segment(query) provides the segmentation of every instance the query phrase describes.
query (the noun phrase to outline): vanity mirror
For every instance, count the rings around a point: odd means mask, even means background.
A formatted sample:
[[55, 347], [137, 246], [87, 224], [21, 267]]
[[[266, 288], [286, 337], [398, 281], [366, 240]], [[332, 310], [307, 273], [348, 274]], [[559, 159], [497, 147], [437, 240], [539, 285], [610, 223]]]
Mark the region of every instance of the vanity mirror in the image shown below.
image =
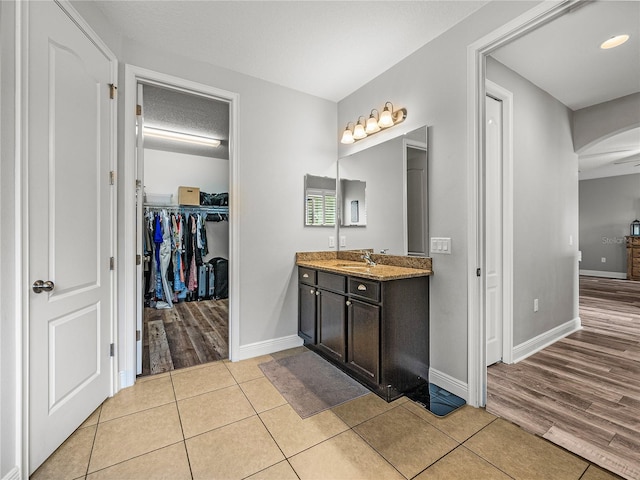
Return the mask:
[[[339, 232], [342, 250], [373, 248], [376, 254], [383, 250], [390, 254], [401, 255], [428, 256], [428, 231], [427, 156], [427, 127], [423, 126], [410, 132], [340, 159], [338, 163], [338, 204]], [[362, 201], [351, 194], [353, 179], [357, 179], [357, 184], [362, 192]], [[347, 228], [356, 224], [365, 228]], [[357, 217], [360, 221], [352, 222]], [[364, 196], [366, 188], [366, 205]]]
[[305, 206], [304, 212], [304, 226], [320, 226], [335, 227], [337, 212], [336, 178], [317, 176], [307, 174], [304, 178]]

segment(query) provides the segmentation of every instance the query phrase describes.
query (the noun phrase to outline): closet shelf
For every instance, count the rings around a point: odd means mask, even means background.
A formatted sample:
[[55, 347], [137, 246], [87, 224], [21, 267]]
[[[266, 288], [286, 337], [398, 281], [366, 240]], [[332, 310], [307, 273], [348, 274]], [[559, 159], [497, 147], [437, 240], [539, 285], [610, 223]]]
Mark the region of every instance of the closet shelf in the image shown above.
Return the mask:
[[159, 204], [143, 203], [144, 208], [160, 210], [185, 211], [193, 212], [210, 213], [228, 214], [229, 210], [228, 206], [189, 205], [163, 204]]

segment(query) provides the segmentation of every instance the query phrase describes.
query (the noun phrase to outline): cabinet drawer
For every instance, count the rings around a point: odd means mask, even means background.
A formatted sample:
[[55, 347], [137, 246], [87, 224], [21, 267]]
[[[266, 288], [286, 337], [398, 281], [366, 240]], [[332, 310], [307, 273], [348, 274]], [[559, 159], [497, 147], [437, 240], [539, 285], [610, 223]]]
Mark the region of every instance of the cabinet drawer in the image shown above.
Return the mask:
[[640, 236], [631, 236], [629, 237], [628, 238], [629, 242], [628, 244], [629, 246], [640, 247]]
[[317, 283], [318, 287], [324, 288], [330, 290], [341, 293], [345, 292], [346, 277], [341, 275], [325, 272], [319, 271], [317, 277]]
[[316, 270], [311, 269], [303, 267], [298, 267], [298, 276], [299, 282], [311, 285], [316, 285], [316, 274], [317, 274]]
[[372, 300], [376, 302], [380, 302], [380, 282], [350, 277], [349, 280], [348, 291], [350, 295], [358, 296]]

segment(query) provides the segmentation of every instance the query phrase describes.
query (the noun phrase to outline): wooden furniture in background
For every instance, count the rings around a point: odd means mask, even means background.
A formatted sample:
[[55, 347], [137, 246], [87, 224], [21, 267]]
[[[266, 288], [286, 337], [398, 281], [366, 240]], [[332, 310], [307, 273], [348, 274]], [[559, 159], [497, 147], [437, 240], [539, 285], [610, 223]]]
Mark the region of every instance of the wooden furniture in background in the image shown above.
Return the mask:
[[627, 279], [630, 280], [640, 281], [640, 236], [626, 236], [627, 254]]

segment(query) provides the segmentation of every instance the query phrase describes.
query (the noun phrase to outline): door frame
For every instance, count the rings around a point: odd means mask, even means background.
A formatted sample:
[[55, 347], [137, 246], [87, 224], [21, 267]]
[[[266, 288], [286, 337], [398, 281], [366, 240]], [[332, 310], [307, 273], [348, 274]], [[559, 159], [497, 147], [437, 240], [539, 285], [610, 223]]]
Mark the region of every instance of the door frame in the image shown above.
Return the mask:
[[136, 119], [137, 86], [139, 82], [151, 84], [217, 98], [229, 102], [230, 107], [229, 132], [229, 193], [230, 197], [229, 208], [230, 250], [229, 257], [229, 359], [236, 362], [239, 349], [239, 239], [238, 205], [237, 198], [239, 173], [238, 148], [238, 129], [239, 94], [133, 65], [125, 64], [124, 121], [123, 141], [124, 149], [121, 166], [122, 178], [120, 224], [122, 234], [119, 238], [122, 242], [118, 265], [120, 273], [120, 291], [121, 297], [119, 317], [121, 335], [119, 353], [122, 368], [120, 372], [120, 388], [131, 386], [136, 382], [136, 324], [137, 306], [136, 287], [137, 283], [136, 248], [136, 173], [135, 169], [136, 137], [135, 133]]
[[502, 317], [502, 363], [513, 364], [513, 257], [514, 253], [513, 234], [513, 170], [514, 166], [513, 155], [513, 93], [490, 80], [485, 80], [486, 94], [502, 102], [502, 221]]
[[563, 0], [556, 2], [544, 2], [538, 5], [474, 42], [467, 47], [467, 179], [468, 202], [467, 241], [468, 246], [467, 257], [468, 376], [467, 381], [467, 400], [470, 405], [478, 407], [486, 404], [487, 369], [486, 364], [486, 321], [484, 313], [484, 300], [486, 285], [483, 277], [477, 273], [484, 271], [485, 256], [484, 235], [484, 169], [484, 138], [486, 57], [498, 48], [536, 28], [560, 16], [580, 4], [585, 4], [586, 0]]
[[[28, 64], [29, 2], [17, 0], [15, 4], [15, 56], [16, 60], [15, 79], [15, 208], [16, 220], [15, 241], [16, 246], [15, 299], [16, 318], [21, 322], [16, 331], [16, 336], [21, 336], [16, 349], [16, 370], [21, 382], [21, 388], [16, 389], [16, 403], [19, 407], [16, 417], [16, 445], [21, 452], [21, 474], [26, 475], [29, 471], [29, 425], [30, 417], [29, 410], [30, 352], [29, 348], [30, 336], [29, 284], [28, 286], [30, 261], [29, 250], [29, 174], [28, 167], [29, 153], [27, 147], [29, 132], [28, 104], [29, 86]], [[116, 56], [67, 0], [53, 0], [62, 10], [111, 62], [110, 82], [116, 86], [118, 77], [118, 62]], [[111, 148], [110, 163], [110, 170], [117, 172], [117, 99], [110, 103], [110, 144]], [[117, 257], [117, 207], [118, 185], [114, 184], [111, 190], [110, 208], [111, 238], [109, 239], [112, 255]], [[117, 275], [112, 274], [110, 282], [111, 294], [111, 314], [110, 318], [111, 342], [117, 338], [118, 326], [115, 320], [118, 302]], [[113, 356], [110, 363], [111, 396], [117, 390], [117, 357]]]

